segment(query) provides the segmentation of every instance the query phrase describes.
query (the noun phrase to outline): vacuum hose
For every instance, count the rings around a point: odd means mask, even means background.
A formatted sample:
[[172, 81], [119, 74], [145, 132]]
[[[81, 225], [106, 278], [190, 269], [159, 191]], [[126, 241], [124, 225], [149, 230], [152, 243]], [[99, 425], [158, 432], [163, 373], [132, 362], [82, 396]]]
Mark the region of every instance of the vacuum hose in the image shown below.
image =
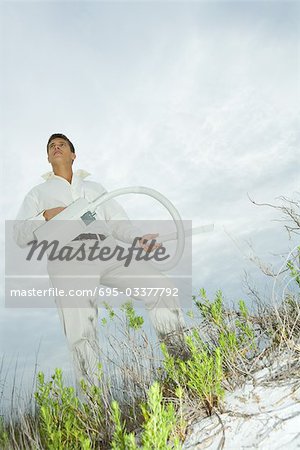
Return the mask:
[[175, 254], [166, 262], [162, 262], [158, 264], [152, 263], [155, 266], [162, 271], [168, 271], [178, 264], [182, 256], [185, 246], [185, 232], [181, 217], [178, 211], [172, 203], [164, 196], [156, 190], [148, 187], [136, 186], [138, 187], [130, 187], [117, 189], [111, 192], [105, 194], [95, 200], [89, 204], [89, 209], [94, 210], [98, 207], [105, 202], [122, 195], [131, 194], [139, 194], [146, 195], [152, 197], [162, 204], [168, 211], [173, 219], [176, 227], [177, 237], [176, 236], [177, 242]]

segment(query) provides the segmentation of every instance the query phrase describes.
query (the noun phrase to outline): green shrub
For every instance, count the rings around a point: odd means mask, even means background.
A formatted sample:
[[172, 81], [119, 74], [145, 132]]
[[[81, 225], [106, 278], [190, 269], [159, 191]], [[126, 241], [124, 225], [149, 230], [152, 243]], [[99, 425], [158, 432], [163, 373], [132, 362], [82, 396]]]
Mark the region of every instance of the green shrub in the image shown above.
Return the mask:
[[221, 290], [217, 291], [214, 301], [210, 302], [203, 288], [199, 293], [200, 300], [193, 296], [196, 306], [200, 312], [204, 322], [209, 323], [210, 327], [205, 338], [207, 342], [202, 339], [199, 332], [201, 325], [194, 329], [191, 335], [184, 336], [189, 350], [189, 355], [187, 359], [183, 360], [170, 354], [164, 344], [160, 345], [164, 355], [164, 361], [163, 365], [166, 373], [165, 383], [174, 391], [175, 387], [184, 387], [191, 394], [202, 402], [209, 414], [211, 413], [213, 408], [219, 406], [224, 396], [224, 391], [222, 384], [230, 370], [230, 365], [240, 357], [244, 358], [252, 350], [256, 349], [254, 330], [244, 300], [239, 300], [239, 311], [229, 314], [223, 304], [223, 296]]
[[140, 329], [143, 325], [144, 324], [144, 320], [142, 316], [138, 316], [135, 311], [134, 306], [133, 308], [132, 302], [128, 301], [129, 302], [124, 303], [121, 308], [125, 313], [125, 314], [129, 328], [136, 330]]
[[137, 448], [135, 437], [133, 433], [126, 433], [125, 422], [121, 420], [121, 414], [119, 406], [117, 402], [113, 401], [111, 405], [112, 411], [112, 416], [114, 424], [115, 430], [113, 435], [113, 439], [111, 443], [111, 450], [136, 450]]
[[157, 381], [149, 389], [147, 402], [141, 405], [144, 421], [142, 427], [143, 431], [140, 437], [141, 447], [137, 447], [136, 439], [133, 433], [127, 433], [125, 423], [121, 419], [120, 409], [117, 402], [112, 402], [112, 414], [115, 426], [115, 430], [111, 446], [112, 450], [135, 450], [138, 448], [145, 450], [180, 450], [181, 447], [178, 436], [173, 436], [177, 423], [177, 416], [174, 405], [170, 402], [167, 405], [163, 400], [161, 388]]
[[[82, 379], [82, 388], [89, 399], [89, 403], [81, 403], [75, 394], [73, 387], [64, 387], [62, 379], [62, 373], [61, 369], [56, 369], [51, 381], [46, 382], [43, 372], [38, 372], [38, 388], [35, 396], [38, 407], [38, 419], [40, 435], [43, 448], [50, 450], [87, 450], [102, 448], [103, 443], [101, 439], [101, 425], [115, 431], [111, 434], [110, 443], [106, 441], [106, 447], [115, 450], [135, 450], [139, 448], [136, 442], [136, 437], [133, 432], [129, 433], [126, 430], [125, 421], [122, 421], [120, 407], [116, 401], [112, 401], [109, 407], [110, 411], [110, 423], [103, 421], [104, 412], [101, 397], [101, 389], [96, 386], [87, 387]], [[178, 422], [175, 407], [171, 402], [167, 403], [163, 400], [160, 384], [156, 381], [149, 390], [146, 402], [140, 405], [143, 417], [142, 431], [140, 437], [143, 450], [157, 450], [180, 449], [179, 438], [174, 435], [176, 427], [183, 425], [183, 418]], [[6, 436], [2, 430], [0, 435], [3, 443]], [[93, 415], [96, 410], [98, 416], [97, 421]]]
[[238, 304], [239, 310], [230, 314], [226, 310], [223, 304], [223, 296], [221, 290], [216, 291], [215, 301], [210, 302], [204, 289], [200, 289], [199, 295], [202, 300], [196, 300], [196, 296], [193, 297], [197, 308], [200, 310], [202, 317], [213, 325], [218, 337], [218, 345], [220, 346], [222, 353], [230, 360], [235, 360], [238, 354], [244, 355], [257, 348], [255, 341], [255, 334], [253, 325], [249, 319], [249, 315], [248, 310], [244, 301], [240, 299]]
[[[296, 267], [293, 261], [292, 260], [288, 260], [287, 264], [287, 268], [289, 269], [291, 276], [295, 281], [297, 284], [299, 288], [300, 286], [300, 274], [299, 267]], [[300, 259], [300, 245], [297, 249], [297, 256], [298, 262]]]
[[163, 400], [161, 388], [158, 382], [155, 382], [150, 388], [147, 403], [141, 406], [145, 422], [143, 426], [142, 445], [143, 450], [156, 450], [179, 449], [180, 446], [178, 437], [175, 437], [173, 443], [168, 443], [171, 435], [176, 426], [177, 418], [174, 405], [171, 403], [165, 404]]
[[83, 419], [84, 414], [79, 407], [79, 400], [75, 394], [73, 387], [64, 387], [62, 379], [62, 370], [56, 369], [51, 381], [46, 383], [42, 372], [38, 372], [38, 389], [35, 395], [36, 401], [39, 408], [39, 420], [41, 439], [47, 449], [52, 450], [78, 449], [79, 448], [86, 450], [92, 449], [92, 441], [84, 422]]
[[190, 358], [185, 361], [170, 355], [167, 351], [166, 345], [162, 344], [162, 349], [164, 356], [164, 366], [167, 376], [166, 383], [174, 383], [176, 387], [185, 387], [195, 396], [201, 401], [210, 414], [214, 406], [218, 406], [224, 395], [224, 390], [222, 387], [222, 381], [224, 377], [222, 365], [222, 355], [220, 347], [216, 347], [212, 351], [208, 347], [201, 339], [198, 332], [194, 329], [193, 336], [186, 336], [186, 342], [190, 351]]
[[223, 303], [223, 299], [222, 292], [221, 290], [216, 291], [216, 296], [214, 301], [211, 303], [207, 297], [205, 289], [201, 288], [199, 292], [199, 295], [202, 301], [196, 300], [196, 296], [193, 296], [193, 298], [197, 307], [200, 311], [203, 318], [209, 321], [214, 323], [220, 327], [224, 324]]
[[9, 442], [8, 434], [5, 428], [4, 420], [2, 416], [0, 416], [0, 448], [3, 449], [7, 448], [8, 440]]

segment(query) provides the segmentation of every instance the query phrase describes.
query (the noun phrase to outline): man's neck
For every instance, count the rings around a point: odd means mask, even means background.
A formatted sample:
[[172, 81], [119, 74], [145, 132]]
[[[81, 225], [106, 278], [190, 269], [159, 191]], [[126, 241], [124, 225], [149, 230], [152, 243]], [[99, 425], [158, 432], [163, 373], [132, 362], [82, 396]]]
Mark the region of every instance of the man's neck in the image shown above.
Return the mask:
[[73, 174], [72, 168], [71, 167], [67, 167], [62, 166], [58, 167], [53, 167], [53, 171], [55, 175], [59, 176], [65, 179], [70, 183], [71, 183]]

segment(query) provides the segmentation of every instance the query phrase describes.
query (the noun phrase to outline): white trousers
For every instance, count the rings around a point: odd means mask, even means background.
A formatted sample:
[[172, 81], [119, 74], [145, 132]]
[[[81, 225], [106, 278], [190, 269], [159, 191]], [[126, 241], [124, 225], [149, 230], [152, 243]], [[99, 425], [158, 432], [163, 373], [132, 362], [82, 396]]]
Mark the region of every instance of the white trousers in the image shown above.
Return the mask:
[[[175, 285], [169, 277], [155, 269], [149, 262], [132, 260], [128, 267], [124, 267], [124, 261], [117, 262], [115, 260], [108, 264], [98, 261], [65, 262], [55, 261], [48, 262], [48, 271], [53, 287], [64, 291], [65, 296], [57, 296], [55, 300], [62, 325], [73, 360], [77, 387], [79, 388], [81, 379], [91, 383], [97, 384], [97, 366], [99, 362], [99, 346], [97, 293], [94, 297], [95, 289], [100, 286], [114, 288], [124, 292], [126, 288], [138, 288], [131, 298], [143, 301], [155, 330], [160, 340], [169, 332], [182, 330], [184, 323], [183, 315], [179, 303], [179, 298], [175, 295], [166, 295], [166, 291], [161, 290], [153, 293], [146, 289], [148, 295], [141, 296], [142, 288], [167, 288], [174, 289]], [[113, 297], [105, 296], [101, 298], [109, 304]], [[76, 241], [71, 245], [76, 248], [83, 243]], [[91, 240], [90, 245], [95, 242]]]

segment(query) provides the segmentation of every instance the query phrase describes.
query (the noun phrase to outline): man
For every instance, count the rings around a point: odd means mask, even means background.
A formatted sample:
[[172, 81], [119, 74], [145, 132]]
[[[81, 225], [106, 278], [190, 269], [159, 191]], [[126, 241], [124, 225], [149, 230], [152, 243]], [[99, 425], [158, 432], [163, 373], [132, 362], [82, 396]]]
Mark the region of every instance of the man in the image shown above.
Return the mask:
[[[128, 288], [138, 288], [138, 293], [133, 298], [145, 301], [150, 318], [159, 338], [163, 339], [169, 332], [182, 329], [184, 322], [177, 300], [172, 301], [161, 294], [152, 294], [146, 297], [140, 295], [139, 289], [150, 287], [175, 288], [170, 279], [148, 264], [134, 261], [125, 269], [120, 263], [114, 264], [105, 269], [95, 261], [74, 262], [67, 266], [58, 261], [48, 263], [48, 270], [53, 287], [77, 290], [75, 289], [93, 288], [100, 283], [105, 286], [114, 287], [122, 291]], [[45, 182], [36, 186], [27, 194], [19, 211], [14, 229], [14, 237], [19, 246], [24, 247], [35, 238], [33, 233], [37, 227], [37, 220], [43, 222], [50, 221], [78, 198], [86, 198], [90, 203], [106, 191], [100, 183], [84, 180], [89, 174], [83, 170], [73, 171], [73, 164], [76, 158], [75, 148], [70, 140], [63, 134], [57, 133], [50, 136], [47, 145], [48, 160], [52, 167], [52, 172], [43, 175]], [[74, 362], [77, 385], [82, 378], [93, 383], [96, 383], [95, 372], [99, 360], [98, 347], [98, 333], [97, 320], [98, 316], [97, 297], [87, 295], [76, 297], [55, 299], [59, 314]], [[146, 252], [155, 251], [161, 244], [152, 242], [158, 234], [147, 234], [140, 237], [139, 230], [133, 226], [123, 208], [113, 199], [96, 208], [95, 232], [77, 236], [70, 244], [76, 249], [84, 242], [90, 245], [94, 242], [103, 240], [113, 246], [116, 239], [131, 244], [138, 235], [139, 246]], [[103, 225], [103, 234], [97, 233], [100, 220]]]

